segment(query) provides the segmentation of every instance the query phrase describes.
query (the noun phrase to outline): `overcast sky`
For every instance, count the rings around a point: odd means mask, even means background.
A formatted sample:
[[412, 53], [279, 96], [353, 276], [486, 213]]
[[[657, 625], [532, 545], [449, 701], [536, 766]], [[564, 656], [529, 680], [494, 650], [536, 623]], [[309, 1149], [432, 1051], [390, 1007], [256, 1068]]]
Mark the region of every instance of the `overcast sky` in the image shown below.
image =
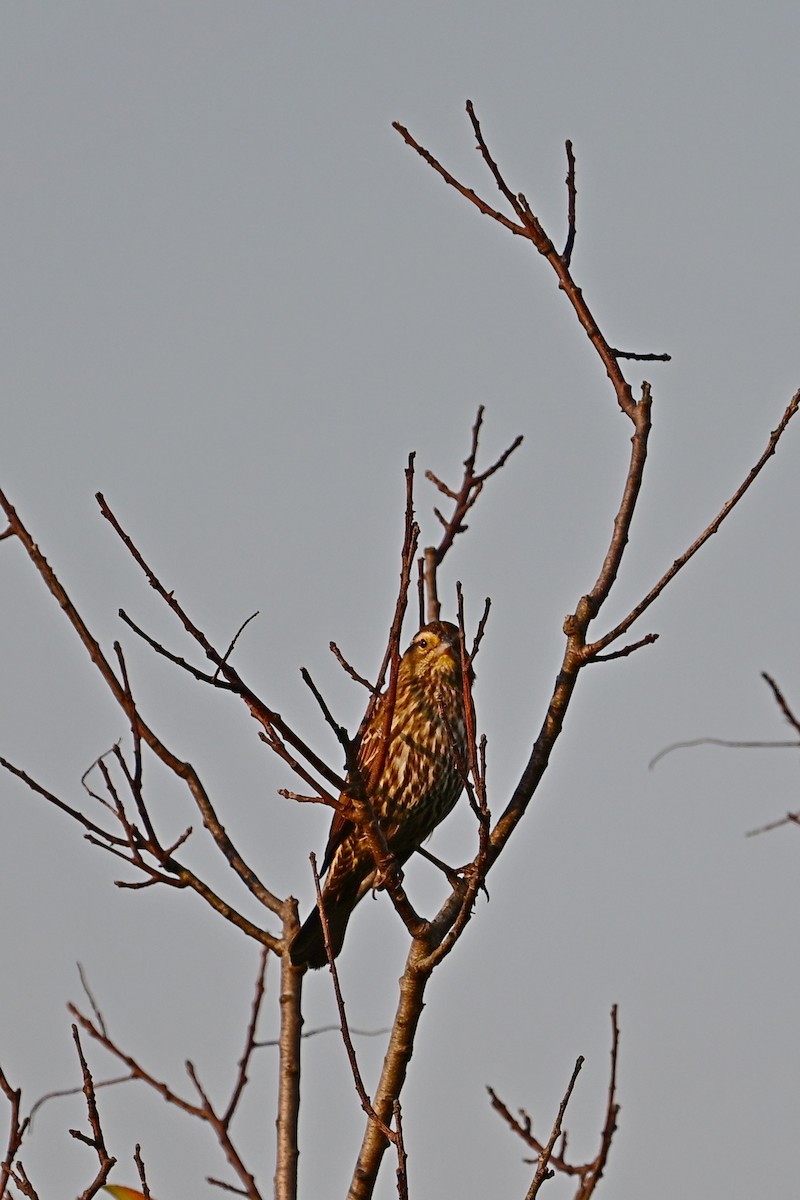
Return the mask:
[[[96, 509], [99, 489], [200, 626], [223, 648], [248, 614], [260, 610], [236, 649], [241, 673], [339, 767], [341, 758], [298, 674], [307, 665], [341, 720], [355, 729], [365, 700], [327, 652], [333, 638], [363, 674], [375, 673], [391, 616], [402, 534], [403, 464], [416, 449], [422, 542], [437, 537], [427, 467], [455, 483], [478, 405], [484, 404], [487, 463], [521, 432], [525, 444], [487, 489], [440, 580], [449, 618], [460, 578], [473, 625], [488, 594], [494, 606], [475, 685], [479, 724], [489, 737], [490, 806], [503, 808], [541, 723], [563, 650], [562, 619], [597, 577], [624, 479], [630, 434], [602, 369], [547, 265], [443, 185], [390, 127], [398, 119], [460, 178], [496, 202], [463, 109], [469, 97], [513, 189], [523, 191], [557, 244], [565, 238], [565, 138], [578, 156], [578, 235], [572, 269], [611, 345], [672, 354], [671, 364], [630, 364], [629, 379], [654, 386], [652, 453], [624, 570], [598, 633], [623, 616], [715, 514], [754, 463], [799, 381], [800, 251], [797, 234], [800, 7], [791, 3], [590, 0], [295, 3], [189, 0], [6, 0], [0, 7], [1, 482], [104, 646], [122, 636], [144, 718], [201, 773], [229, 830], [274, 891], [312, 901], [307, 852], [324, 848], [328, 814], [278, 797], [293, 781], [259, 741], [246, 712], [158, 662], [120, 626], [120, 605], [181, 654], [191, 651]], [[485, 1084], [548, 1130], [578, 1053], [587, 1057], [568, 1122], [575, 1157], [595, 1154], [605, 1106], [612, 1003], [620, 1012], [620, 1126], [601, 1193], [622, 1200], [790, 1195], [795, 1178], [798, 1111], [797, 828], [747, 840], [745, 832], [799, 805], [796, 753], [696, 748], [647, 764], [669, 742], [699, 737], [784, 739], [789, 733], [759, 673], [771, 671], [800, 710], [797, 601], [800, 422], [745, 502], [635, 631], [661, 634], [654, 647], [585, 672], [545, 781], [458, 949], [434, 978], [403, 1103], [412, 1197], [523, 1197], [531, 1176], [522, 1147], [489, 1109]], [[185, 893], [115, 889], [124, 869], [83, 840], [78, 829], [10, 778], [0, 778], [0, 1063], [26, 1100], [79, 1083], [65, 1002], [80, 999], [80, 961], [114, 1035], [177, 1088], [189, 1057], [219, 1098], [231, 1084], [248, 1014], [257, 953]], [[73, 803], [85, 768], [125, 733], [125, 721], [18, 546], [0, 542], [0, 751]], [[132, 1145], [140, 1140], [158, 1200], [210, 1194], [203, 1180], [226, 1169], [205, 1133], [131, 1084], [101, 1097], [117, 1182], [133, 1184]], [[363, 1122], [340, 1041], [328, 1034], [305, 1043], [300, 1194], [308, 1200], [346, 1194]], [[358, 909], [340, 962], [351, 1021], [364, 1029], [390, 1024], [408, 938], [385, 896]], [[44, 1106], [22, 1157], [42, 1197], [78, 1195], [94, 1166], [66, 1130], [86, 1123], [80, 1099]], [[266, 1193], [273, 1173], [274, 1064], [264, 1049], [239, 1139]], [[436, 834], [431, 849], [455, 864], [474, 854], [475, 824], [465, 803]], [[181, 793], [150, 764], [151, 802], [173, 837], [195, 819]], [[433, 913], [444, 893], [431, 867], [419, 862], [406, 871], [412, 901]], [[244, 903], [198, 831], [187, 853], [233, 901]], [[320, 973], [305, 986], [309, 1026], [334, 1019], [330, 982]], [[374, 1087], [384, 1046], [379, 1038], [359, 1044], [367, 1087]], [[277, 1029], [277, 971], [271, 971], [263, 1036]], [[116, 1071], [91, 1051], [98, 1079]], [[395, 1194], [390, 1168], [378, 1194]]]

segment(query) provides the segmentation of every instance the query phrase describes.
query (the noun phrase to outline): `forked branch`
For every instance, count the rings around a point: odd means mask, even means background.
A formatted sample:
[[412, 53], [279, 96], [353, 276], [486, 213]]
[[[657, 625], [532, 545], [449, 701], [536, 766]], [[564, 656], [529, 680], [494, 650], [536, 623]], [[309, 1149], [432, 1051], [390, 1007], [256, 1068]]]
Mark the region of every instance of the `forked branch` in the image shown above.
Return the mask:
[[[397, 121], [393, 126], [409, 146], [414, 149], [443, 180], [483, 213], [510, 232], [529, 241], [555, 271], [561, 288], [571, 303], [580, 323], [599, 355], [614, 389], [621, 409], [636, 424], [635, 411], [637, 406], [628, 383], [619, 367], [620, 352], [613, 349], [606, 339], [571, 274], [572, 241], [568, 238], [564, 253], [559, 253], [523, 194], [511, 188], [490, 152], [471, 101], [467, 101], [466, 109], [478, 144], [478, 149], [500, 192], [514, 213], [516, 220], [512, 220], [483, 200], [476, 192], [459, 181]], [[574, 158], [572, 158], [568, 178], [568, 192], [570, 199], [570, 230], [574, 231]], [[669, 355], [655, 355], [659, 360], [668, 361]], [[569, 155], [573, 152], [570, 144]]]
[[522, 443], [523, 435], [518, 435], [511, 444], [489, 468], [479, 472], [475, 470], [484, 413], [484, 406], [480, 405], [472, 430], [470, 450], [464, 462], [464, 471], [460, 485], [453, 489], [445, 483], [431, 470], [426, 471], [426, 478], [434, 484], [440, 492], [452, 502], [452, 511], [446, 518], [438, 508], [434, 508], [434, 514], [444, 529], [438, 546], [428, 546], [419, 564], [421, 585], [420, 606], [427, 614], [423, 621], [423, 610], [420, 614], [420, 623], [440, 620], [441, 605], [438, 595], [437, 572], [457, 536], [467, 530], [468, 526], [464, 522], [467, 515], [478, 499], [486, 481], [503, 468], [511, 455]]
[[9, 1131], [4, 1158], [0, 1166], [0, 1200], [11, 1194], [6, 1190], [10, 1178], [19, 1186], [21, 1181], [14, 1169], [24, 1136], [30, 1124], [30, 1116], [22, 1117], [21, 1104], [21, 1089], [14, 1089], [0, 1067], [0, 1089], [9, 1104]]
[[[246, 1086], [253, 1053], [257, 1045], [256, 1032], [265, 993], [266, 951], [262, 951], [243, 1053], [239, 1061], [228, 1101], [223, 1107], [215, 1106], [201, 1082], [196, 1067], [188, 1061], [185, 1068], [198, 1099], [190, 1099], [180, 1094], [141, 1065], [135, 1057], [126, 1053], [111, 1036], [94, 999], [89, 995], [94, 1015], [90, 1017], [71, 1003], [69, 1010], [82, 1029], [95, 1041], [126, 1067], [129, 1073], [125, 1078], [142, 1082], [158, 1093], [164, 1101], [188, 1115], [203, 1121], [210, 1127], [237, 1181], [236, 1191], [250, 1200], [264, 1200], [264, 1196], [242, 1158], [233, 1140], [232, 1123], [238, 1111]], [[283, 1180], [284, 1185], [295, 1187], [297, 1153], [295, 1140], [292, 1158], [294, 1176]], [[297, 1192], [275, 1187], [279, 1200], [291, 1200]], [[94, 1144], [98, 1139], [92, 1115], [97, 1110], [90, 1105], [90, 1117], [94, 1138], [89, 1144]], [[72, 1135], [88, 1141], [83, 1135]]]
[[[451, 175], [401, 124], [394, 125], [403, 138], [446, 182], [483, 213], [515, 235], [527, 239], [550, 264], [612, 382], [619, 407], [635, 426], [630, 461], [609, 545], [598, 578], [563, 622], [566, 642], [562, 663], [541, 729], [533, 744], [529, 760], [504, 810], [461, 879], [457, 880], [425, 936], [414, 939], [403, 975], [395, 1021], [381, 1077], [373, 1102], [380, 1120], [388, 1122], [393, 1100], [399, 1097], [413, 1049], [429, 973], [462, 932], [471, 914], [471, 903], [465, 903], [466, 888], [474, 897], [527, 809], [550, 760], [582, 668], [592, 662], [624, 657], [655, 640], [650, 633], [617, 651], [604, 653], [650, 604], [735, 507], [771, 455], [797, 408], [798, 397], [793, 398], [759, 462], [716, 519], [665, 575], [645, 601], [606, 636], [591, 643], [588, 631], [605, 603], [620, 572], [644, 475], [651, 424], [651, 390], [646, 382], [637, 403], [619, 361], [636, 356], [614, 349], [600, 330], [572, 276], [571, 263], [575, 225], [574, 159], [569, 148], [568, 171], [569, 222], [570, 234], [563, 255], [558, 252], [522, 193], [516, 193], [508, 184], [488, 148], [471, 104], [466, 105], [481, 154], [516, 221], [504, 215]], [[348, 1200], [367, 1200], [371, 1195], [387, 1142], [374, 1123], [367, 1125]], [[612, 1055], [612, 1088], [601, 1150], [579, 1196], [585, 1200], [601, 1175], [615, 1126], [616, 1106], [612, 1096], [615, 1084], [617, 1028], [614, 1015], [614, 1049]], [[430, 547], [420, 577], [420, 605], [427, 594], [429, 619], [439, 614], [435, 582], [438, 551]], [[448, 549], [462, 524], [463, 512], [455, 509], [456, 520], [445, 524], [444, 549]], [[458, 505], [469, 492], [452, 490], [433, 478], [440, 490]], [[481, 413], [472, 434], [475, 447]], [[474, 469], [468, 458], [465, 480]]]
[[[618, 1121], [619, 1105], [616, 1098], [619, 1037], [617, 1009], [616, 1004], [611, 1010], [612, 1032], [611, 1065], [606, 1107], [599, 1148], [595, 1156], [587, 1162], [575, 1163], [566, 1158], [567, 1135], [563, 1128], [564, 1116], [584, 1059], [579, 1057], [547, 1141], [543, 1141], [535, 1135], [531, 1117], [524, 1109], [520, 1109], [518, 1115], [514, 1115], [491, 1087], [487, 1088], [493, 1109], [502, 1117], [512, 1130], [537, 1156], [537, 1168], [525, 1200], [533, 1200], [545, 1180], [556, 1174], [577, 1179], [577, 1186], [573, 1200], [589, 1200], [605, 1170]], [[562, 1139], [562, 1149], [555, 1151], [558, 1139]]]

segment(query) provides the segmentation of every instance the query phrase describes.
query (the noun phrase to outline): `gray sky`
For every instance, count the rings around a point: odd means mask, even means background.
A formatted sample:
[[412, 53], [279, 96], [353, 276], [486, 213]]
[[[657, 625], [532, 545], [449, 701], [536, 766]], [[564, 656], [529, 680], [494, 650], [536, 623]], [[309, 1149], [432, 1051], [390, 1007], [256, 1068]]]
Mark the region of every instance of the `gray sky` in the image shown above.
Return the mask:
[[[6, 2], [0, 9], [2, 482], [95, 632], [110, 647], [120, 604], [181, 653], [190, 651], [95, 509], [99, 489], [200, 625], [222, 646], [251, 611], [261, 610], [237, 649], [243, 675], [338, 764], [338, 754], [298, 676], [306, 664], [341, 718], [354, 728], [364, 702], [326, 650], [332, 637], [364, 673], [374, 672], [390, 619], [402, 531], [403, 463], [417, 449], [423, 540], [436, 537], [426, 467], [456, 481], [478, 404], [486, 404], [486, 461], [522, 432], [525, 444], [484, 497], [441, 580], [447, 596], [462, 578], [473, 622], [487, 593], [495, 602], [475, 690], [481, 727], [489, 736], [490, 804], [502, 808], [538, 731], [562, 651], [561, 621], [598, 572], [619, 498], [630, 434], [602, 371], [545, 263], [446, 189], [390, 128], [399, 119], [461, 178], [494, 200], [463, 110], [469, 96], [512, 186], [524, 192], [558, 244], [565, 237], [564, 138], [573, 139], [578, 163], [577, 279], [612, 345], [672, 353], [673, 363], [628, 372], [654, 384], [652, 455], [626, 564], [601, 629], [625, 613], [711, 518], [757, 458], [800, 378], [797, 213], [800, 8], [790, 3], [408, 3]], [[641, 624], [661, 639], [632, 658], [585, 673], [546, 780], [462, 942], [433, 983], [404, 1103], [412, 1196], [523, 1196], [532, 1170], [486, 1101], [486, 1083], [548, 1129], [578, 1053], [587, 1058], [569, 1120], [574, 1155], [595, 1153], [606, 1095], [611, 1003], [621, 1006], [620, 1127], [603, 1191], [619, 1200], [689, 1197], [787, 1195], [797, 1171], [797, 830], [745, 840], [745, 831], [799, 805], [793, 753], [699, 748], [646, 765], [666, 743], [699, 736], [783, 739], [787, 731], [758, 673], [770, 670], [800, 708], [796, 627], [799, 427], [792, 429], [750, 498]], [[219, 1097], [232, 1079], [255, 980], [256, 954], [184, 894], [115, 890], [118, 867], [11, 779], [1, 779], [2, 1064], [28, 1099], [78, 1082], [64, 1002], [80, 997], [75, 962], [82, 961], [113, 1033], [176, 1086], [190, 1057]], [[312, 901], [307, 852], [323, 849], [328, 815], [278, 798], [291, 779], [266, 753], [244, 711], [174, 675], [123, 634], [142, 711], [177, 753], [194, 761], [228, 826], [272, 888]], [[2, 727], [0, 751], [75, 802], [82, 771], [126, 730], [75, 639], [16, 546], [2, 543]], [[341, 1046], [331, 1034], [306, 1044], [302, 1172], [303, 1196], [344, 1195], [363, 1123]], [[225, 1171], [214, 1145], [188, 1122], [131, 1086], [102, 1096], [108, 1142], [122, 1160], [140, 1139], [158, 1200], [205, 1194], [203, 1177]], [[353, 1025], [376, 1028], [390, 1023], [407, 937], [385, 897], [358, 910], [340, 965]], [[23, 1159], [43, 1195], [75, 1195], [88, 1180], [88, 1155], [65, 1131], [83, 1121], [81, 1102], [57, 1101], [39, 1115]], [[273, 1070], [266, 1051], [240, 1138], [264, 1184], [272, 1175]], [[431, 848], [454, 863], [473, 855], [474, 823], [464, 805], [437, 834]], [[176, 835], [193, 818], [178, 791], [151, 766], [152, 801]], [[330, 1022], [335, 1008], [327, 980], [318, 975], [306, 986], [309, 1025]], [[432, 912], [443, 890], [422, 863], [406, 872], [413, 901]], [[192, 860], [240, 899], [197, 833]], [[359, 1047], [369, 1087], [383, 1055], [378, 1039]], [[277, 1022], [274, 971], [265, 1037]], [[99, 1078], [113, 1069], [93, 1053]]]

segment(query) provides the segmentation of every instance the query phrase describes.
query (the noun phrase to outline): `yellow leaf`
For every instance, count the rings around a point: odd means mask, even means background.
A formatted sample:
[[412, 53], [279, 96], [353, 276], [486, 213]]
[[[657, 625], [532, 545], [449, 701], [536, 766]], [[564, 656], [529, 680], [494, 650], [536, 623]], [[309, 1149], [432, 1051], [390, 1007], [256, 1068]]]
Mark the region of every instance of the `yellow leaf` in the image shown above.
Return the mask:
[[104, 1189], [112, 1195], [117, 1200], [144, 1200], [143, 1193], [128, 1187], [113, 1185], [106, 1185]]

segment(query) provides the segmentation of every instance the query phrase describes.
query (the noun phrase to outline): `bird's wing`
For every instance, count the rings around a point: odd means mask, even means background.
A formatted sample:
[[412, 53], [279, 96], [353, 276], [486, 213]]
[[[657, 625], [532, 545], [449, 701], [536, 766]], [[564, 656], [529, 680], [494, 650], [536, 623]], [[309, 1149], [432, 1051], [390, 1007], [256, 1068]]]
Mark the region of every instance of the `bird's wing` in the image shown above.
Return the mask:
[[[374, 776], [379, 765], [382, 740], [385, 696], [381, 696], [378, 700], [369, 723], [362, 732], [358, 753], [358, 762], [365, 786], [369, 792], [372, 787]], [[337, 811], [333, 816], [323, 862], [322, 874], [328, 869], [335, 853], [338, 848], [354, 828], [354, 823]]]

